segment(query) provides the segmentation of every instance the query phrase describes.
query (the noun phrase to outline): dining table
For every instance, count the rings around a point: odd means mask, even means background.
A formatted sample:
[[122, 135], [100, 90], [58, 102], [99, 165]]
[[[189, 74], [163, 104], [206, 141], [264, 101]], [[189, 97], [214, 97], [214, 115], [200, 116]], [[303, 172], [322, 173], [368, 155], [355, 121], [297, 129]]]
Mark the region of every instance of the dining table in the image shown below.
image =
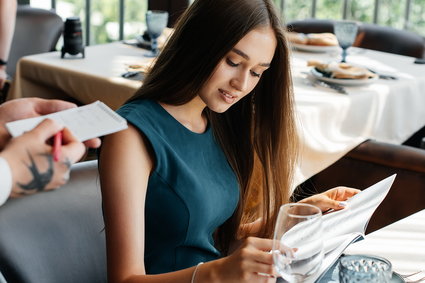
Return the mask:
[[[425, 209], [418, 212], [391, 224], [378, 230], [368, 234], [361, 240], [350, 245], [345, 249], [344, 254], [349, 255], [363, 255], [376, 256], [387, 259], [392, 264], [392, 271], [397, 273], [391, 282], [404, 282], [395, 279], [405, 275], [406, 282], [420, 280], [417, 282], [425, 282]], [[317, 282], [322, 283], [326, 282], [329, 283], [338, 282], [338, 262], [336, 262], [322, 278]]]
[[[348, 50], [347, 62], [354, 64], [364, 66], [377, 73], [396, 78], [390, 79], [379, 78], [372, 81], [357, 81], [354, 85], [343, 86], [345, 94], [319, 83], [311, 68], [307, 65], [308, 61], [333, 62], [340, 60], [340, 49], [323, 52], [291, 49], [290, 54], [296, 117], [300, 143], [300, 157], [295, 180], [294, 187], [334, 163], [348, 152], [366, 140], [373, 139], [394, 144], [400, 144], [425, 125], [425, 65], [414, 64], [414, 58], [400, 55], [353, 47]], [[24, 57], [18, 62], [17, 71], [8, 96], [7, 100], [28, 97], [59, 98], [87, 104], [98, 100], [102, 101], [113, 109], [117, 109], [131, 97], [142, 84], [143, 76], [156, 61], [144, 55], [150, 51], [134, 46], [133, 42], [128, 41], [89, 46], [85, 50], [85, 59], [78, 56], [66, 56], [63, 60], [58, 52], [51, 52]], [[136, 71], [135, 76], [127, 78], [122, 77], [130, 71]]]

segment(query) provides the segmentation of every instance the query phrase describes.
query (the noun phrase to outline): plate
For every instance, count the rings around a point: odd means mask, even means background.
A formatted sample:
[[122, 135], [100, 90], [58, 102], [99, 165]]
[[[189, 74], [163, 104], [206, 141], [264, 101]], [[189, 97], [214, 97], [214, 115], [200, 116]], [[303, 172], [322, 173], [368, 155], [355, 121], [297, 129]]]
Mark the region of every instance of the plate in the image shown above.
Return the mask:
[[311, 45], [299, 44], [295, 43], [291, 43], [292, 47], [296, 48], [298, 50], [302, 51], [318, 53], [322, 53], [334, 51], [338, 51], [339, 50], [339, 46], [325, 46]]
[[366, 85], [374, 82], [378, 80], [378, 76], [368, 79], [341, 79], [325, 77], [322, 73], [319, 72], [314, 68], [311, 69], [311, 74], [317, 79], [323, 81], [335, 84], [337, 84], [349, 86], [353, 86]]

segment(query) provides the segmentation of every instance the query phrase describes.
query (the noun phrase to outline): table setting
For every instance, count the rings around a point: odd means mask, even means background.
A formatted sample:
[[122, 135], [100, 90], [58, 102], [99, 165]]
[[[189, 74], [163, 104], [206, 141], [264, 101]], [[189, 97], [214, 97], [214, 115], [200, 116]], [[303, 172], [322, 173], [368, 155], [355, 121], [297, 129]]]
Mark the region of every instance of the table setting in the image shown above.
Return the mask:
[[[288, 33], [288, 39], [295, 52], [301, 51], [306, 54], [311, 53], [310, 59], [305, 63], [309, 67], [308, 74], [309, 84], [313, 86], [320, 86], [332, 89], [341, 94], [349, 94], [344, 86], [359, 86], [368, 85], [376, 82], [380, 79], [385, 80], [398, 80], [396, 73], [389, 73], [370, 67], [367, 62], [363, 63], [356, 61], [355, 57], [351, 56], [350, 60], [347, 62], [348, 51], [354, 43], [358, 30], [358, 25], [355, 21], [336, 21], [334, 24], [334, 33], [316, 33], [306, 34], [291, 32]], [[327, 60], [315, 59], [319, 57], [317, 53], [327, 53]]]
[[154, 59], [158, 56], [161, 50], [173, 32], [173, 29], [167, 27], [168, 19], [169, 16], [167, 11], [155, 10], [148, 10], [146, 13], [146, 30], [141, 34], [136, 36], [135, 39], [123, 41], [123, 43], [145, 49], [149, 51], [144, 53], [143, 56], [150, 59], [131, 64], [127, 64], [127, 71], [121, 74], [121, 77], [128, 79], [139, 81], [143, 80], [145, 75], [154, 63]]

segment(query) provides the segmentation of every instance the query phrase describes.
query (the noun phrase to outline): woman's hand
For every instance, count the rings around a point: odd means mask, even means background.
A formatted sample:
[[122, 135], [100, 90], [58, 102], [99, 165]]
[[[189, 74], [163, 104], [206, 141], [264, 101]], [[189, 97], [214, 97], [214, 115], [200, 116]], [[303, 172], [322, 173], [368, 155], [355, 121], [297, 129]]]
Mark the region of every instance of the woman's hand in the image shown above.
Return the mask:
[[306, 203], [314, 205], [318, 207], [323, 211], [326, 211], [330, 209], [338, 210], [343, 209], [346, 205], [345, 201], [351, 197], [355, 195], [360, 192], [360, 190], [352, 188], [340, 186], [326, 191], [322, 193], [311, 196], [300, 201], [300, 203]]
[[271, 253], [273, 240], [253, 237], [248, 237], [242, 241], [242, 243], [238, 249], [230, 255], [224, 258], [205, 264], [206, 266], [201, 266], [199, 272], [197, 275], [197, 282], [205, 282], [209, 281], [206, 277], [202, 277], [202, 269], [211, 263], [211, 276], [209, 279], [213, 282], [256, 282], [267, 283], [276, 282], [277, 273], [274, 269], [273, 262], [273, 256]]

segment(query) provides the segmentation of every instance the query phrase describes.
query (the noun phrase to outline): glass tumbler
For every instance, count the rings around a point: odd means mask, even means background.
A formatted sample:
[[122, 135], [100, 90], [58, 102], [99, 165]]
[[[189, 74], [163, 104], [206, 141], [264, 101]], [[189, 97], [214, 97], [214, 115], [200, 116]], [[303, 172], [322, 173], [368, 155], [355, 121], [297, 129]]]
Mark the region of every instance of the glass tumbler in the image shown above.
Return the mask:
[[339, 265], [339, 279], [341, 283], [357, 283], [361, 282], [368, 283], [383, 283], [390, 282], [392, 275], [392, 265], [387, 259], [375, 256], [365, 255], [346, 255], [340, 258]]
[[275, 229], [273, 245], [273, 256], [276, 269], [282, 278], [288, 282], [293, 283], [304, 282], [320, 269], [323, 259], [323, 238], [322, 211], [317, 207], [309, 204], [301, 203], [290, 203], [281, 206], [278, 216]]

